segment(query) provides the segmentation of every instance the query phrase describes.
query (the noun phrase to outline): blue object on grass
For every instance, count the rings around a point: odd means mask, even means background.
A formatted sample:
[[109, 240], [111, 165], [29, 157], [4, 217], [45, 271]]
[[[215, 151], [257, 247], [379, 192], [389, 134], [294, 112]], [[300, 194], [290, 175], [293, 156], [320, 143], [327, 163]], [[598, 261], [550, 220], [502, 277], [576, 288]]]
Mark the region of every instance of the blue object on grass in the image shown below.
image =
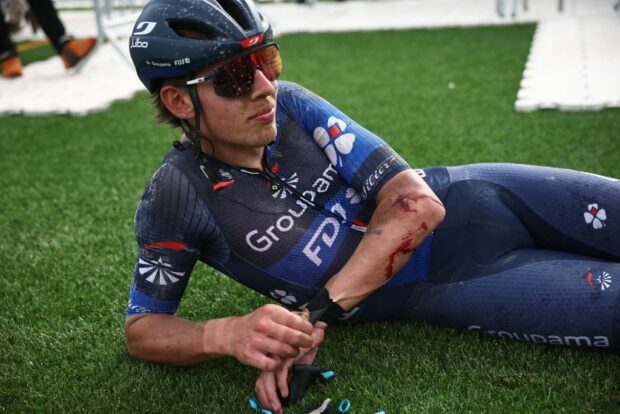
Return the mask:
[[334, 371], [330, 371], [325, 371], [321, 373], [321, 376], [324, 381], [327, 381], [333, 378], [335, 375]]
[[249, 398], [248, 401], [249, 404], [251, 409], [255, 411], [259, 411], [262, 414], [271, 414], [273, 413], [269, 410], [261, 407], [260, 403], [254, 398]]
[[351, 407], [351, 404], [349, 400], [347, 399], [343, 399], [338, 406], [338, 413], [345, 414], [349, 412]]

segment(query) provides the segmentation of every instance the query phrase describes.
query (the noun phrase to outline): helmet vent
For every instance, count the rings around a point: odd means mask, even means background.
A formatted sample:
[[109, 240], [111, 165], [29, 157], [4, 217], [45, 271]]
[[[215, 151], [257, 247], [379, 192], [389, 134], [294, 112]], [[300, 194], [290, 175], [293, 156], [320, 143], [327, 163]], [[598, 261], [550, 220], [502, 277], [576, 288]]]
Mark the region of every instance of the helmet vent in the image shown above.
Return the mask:
[[245, 30], [249, 30], [253, 27], [249, 20], [246, 11], [241, 8], [237, 0], [218, 0], [219, 4], [234, 21]]
[[171, 20], [167, 22], [169, 26], [179, 37], [203, 40], [217, 39], [218, 35], [212, 28], [202, 22], [182, 20]]

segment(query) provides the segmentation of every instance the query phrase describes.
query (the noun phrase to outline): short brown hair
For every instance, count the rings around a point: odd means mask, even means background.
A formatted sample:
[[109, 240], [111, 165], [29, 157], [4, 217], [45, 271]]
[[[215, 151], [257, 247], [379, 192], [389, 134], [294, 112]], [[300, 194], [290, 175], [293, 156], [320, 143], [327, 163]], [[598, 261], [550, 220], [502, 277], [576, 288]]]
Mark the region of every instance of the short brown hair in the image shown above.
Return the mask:
[[[156, 120], [161, 123], [171, 125], [175, 127], [180, 127], [181, 125], [180, 120], [177, 118], [169, 111], [161, 100], [160, 94], [161, 88], [165, 85], [172, 85], [178, 87], [186, 87], [185, 83], [186, 79], [182, 77], [177, 78], [173, 78], [162, 81], [156, 92], [152, 94], [152, 103], [156, 111]], [[209, 37], [203, 33], [189, 28], [177, 28], [176, 32], [181, 36], [194, 39], [209, 39]]]

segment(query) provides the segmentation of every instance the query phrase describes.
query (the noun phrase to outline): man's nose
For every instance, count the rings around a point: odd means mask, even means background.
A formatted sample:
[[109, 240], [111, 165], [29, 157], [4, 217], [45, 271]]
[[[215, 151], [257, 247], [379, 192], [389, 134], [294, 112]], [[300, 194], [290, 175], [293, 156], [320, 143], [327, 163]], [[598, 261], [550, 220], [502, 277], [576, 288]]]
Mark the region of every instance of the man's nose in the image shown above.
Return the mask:
[[251, 95], [253, 100], [261, 96], [273, 94], [275, 92], [275, 88], [274, 81], [270, 81], [266, 76], [260, 68], [256, 68], [254, 74], [254, 81]]

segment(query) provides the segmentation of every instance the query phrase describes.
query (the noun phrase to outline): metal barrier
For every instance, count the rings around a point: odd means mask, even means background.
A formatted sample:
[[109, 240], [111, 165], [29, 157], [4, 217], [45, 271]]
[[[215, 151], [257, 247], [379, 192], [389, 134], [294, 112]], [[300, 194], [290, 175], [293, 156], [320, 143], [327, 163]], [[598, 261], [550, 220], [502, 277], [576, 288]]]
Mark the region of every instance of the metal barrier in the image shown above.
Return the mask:
[[111, 43], [115, 49], [132, 68], [134, 66], [129, 55], [127, 40], [131, 33], [131, 30], [142, 8], [148, 0], [94, 0], [95, 14], [98, 33], [98, 37], [99, 45], [106, 41]]

